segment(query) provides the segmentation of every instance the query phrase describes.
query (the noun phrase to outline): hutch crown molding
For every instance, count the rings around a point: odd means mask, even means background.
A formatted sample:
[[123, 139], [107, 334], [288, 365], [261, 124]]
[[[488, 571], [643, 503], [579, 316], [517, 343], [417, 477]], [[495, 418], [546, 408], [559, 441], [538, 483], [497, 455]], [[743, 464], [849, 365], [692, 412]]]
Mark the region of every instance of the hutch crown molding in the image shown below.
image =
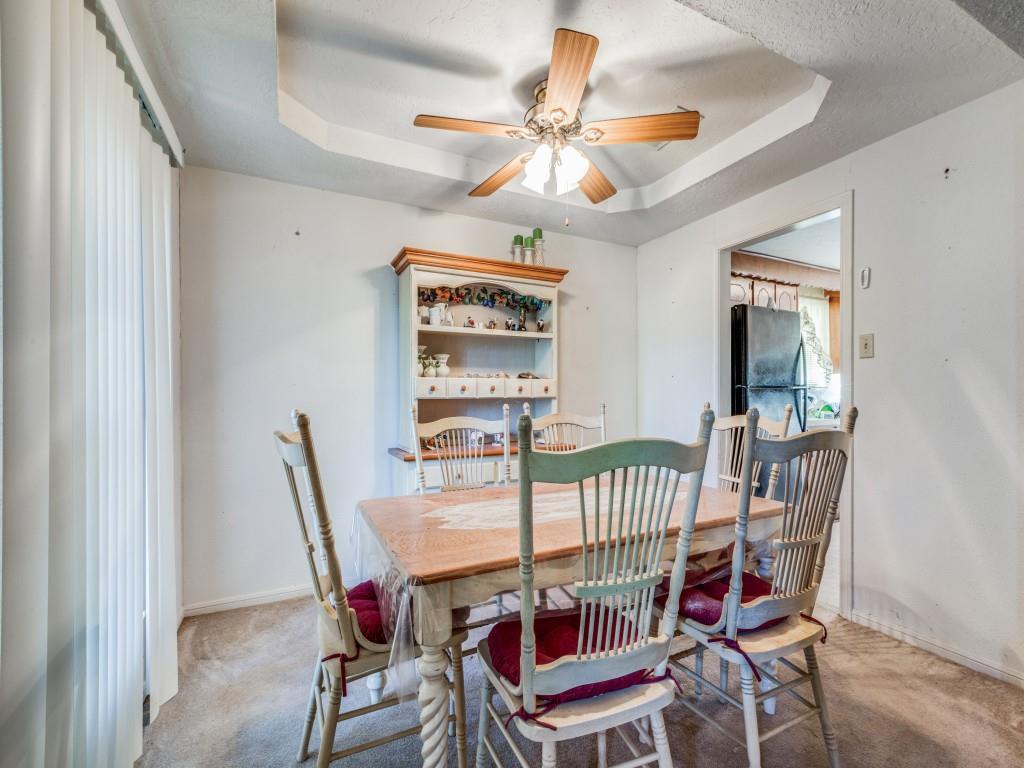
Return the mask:
[[[411, 408], [416, 407], [420, 424], [451, 416], [471, 416], [491, 420], [502, 419], [503, 404], [510, 405], [510, 440], [515, 437], [515, 424], [524, 402], [529, 402], [535, 417], [556, 411], [558, 389], [559, 285], [569, 270], [559, 268], [405, 247], [390, 262], [399, 280], [399, 444], [388, 451], [394, 458], [394, 492], [414, 492], [415, 479]], [[448, 376], [425, 376], [419, 370], [420, 346], [425, 356], [447, 355]], [[427, 487], [440, 487], [440, 469], [429, 451], [424, 452]], [[452, 323], [430, 324], [420, 310], [443, 304], [442, 321], [450, 312]], [[485, 452], [495, 479], [500, 479], [501, 450], [489, 445]], [[519, 373], [530, 373], [538, 378], [518, 378]], [[525, 330], [517, 328], [525, 318]], [[507, 330], [509, 322], [517, 329]]]

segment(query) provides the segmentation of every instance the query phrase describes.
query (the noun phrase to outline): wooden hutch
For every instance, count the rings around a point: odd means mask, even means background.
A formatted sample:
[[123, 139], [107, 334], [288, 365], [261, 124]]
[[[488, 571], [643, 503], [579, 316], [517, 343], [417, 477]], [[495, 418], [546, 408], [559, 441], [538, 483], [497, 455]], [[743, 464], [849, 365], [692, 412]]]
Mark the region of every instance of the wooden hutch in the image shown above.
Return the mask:
[[[411, 412], [415, 404], [420, 424], [451, 416], [466, 415], [492, 420], [502, 419], [503, 405], [509, 404], [511, 452], [515, 454], [516, 420], [528, 401], [535, 416], [557, 411], [558, 381], [558, 286], [568, 271], [564, 269], [404, 247], [390, 263], [399, 278], [399, 444], [388, 452], [395, 458], [393, 491], [398, 494], [415, 492], [415, 474]], [[448, 376], [419, 376], [419, 346], [426, 356], [448, 354]], [[445, 302], [452, 324], [431, 325], [420, 309], [438, 305]], [[440, 487], [440, 469], [428, 450], [424, 454], [427, 487]], [[494, 478], [498, 479], [503, 447], [496, 445], [486, 448], [492, 459]], [[517, 325], [525, 317], [525, 330], [506, 330], [507, 322]], [[530, 373], [537, 378], [519, 378], [520, 373]], [[512, 473], [515, 478], [517, 467], [513, 460]]]

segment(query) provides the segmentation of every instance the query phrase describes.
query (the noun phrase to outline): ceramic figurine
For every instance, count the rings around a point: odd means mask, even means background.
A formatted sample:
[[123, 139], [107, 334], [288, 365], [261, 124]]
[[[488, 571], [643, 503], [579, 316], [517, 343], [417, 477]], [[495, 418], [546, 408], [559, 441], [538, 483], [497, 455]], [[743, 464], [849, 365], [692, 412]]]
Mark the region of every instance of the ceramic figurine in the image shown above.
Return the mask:
[[505, 330], [510, 331], [515, 330], [513, 321], [511, 318], [507, 318], [505, 322]]
[[492, 330], [496, 329], [497, 325], [497, 320], [493, 317], [491, 317], [487, 324], [487, 329]]
[[520, 309], [519, 319], [518, 323], [518, 327], [516, 330], [522, 331], [526, 331], [526, 311], [525, 307]]
[[536, 322], [537, 332], [543, 333], [545, 328], [545, 321], [539, 317]]
[[466, 319], [464, 323], [464, 327], [469, 328], [475, 328], [476, 326], [474, 321], [471, 316]]

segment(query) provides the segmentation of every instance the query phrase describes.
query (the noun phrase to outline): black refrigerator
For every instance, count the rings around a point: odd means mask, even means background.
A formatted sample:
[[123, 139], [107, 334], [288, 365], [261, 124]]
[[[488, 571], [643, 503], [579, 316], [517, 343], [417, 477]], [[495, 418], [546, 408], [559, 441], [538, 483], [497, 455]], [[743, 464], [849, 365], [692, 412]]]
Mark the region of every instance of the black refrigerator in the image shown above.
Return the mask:
[[779, 310], [765, 307], [740, 304], [731, 308], [732, 366], [732, 413], [743, 414], [751, 407], [756, 407], [763, 418], [781, 420], [786, 404], [793, 406], [799, 431], [805, 431], [807, 412], [807, 369], [801, 330], [801, 318], [798, 312]]

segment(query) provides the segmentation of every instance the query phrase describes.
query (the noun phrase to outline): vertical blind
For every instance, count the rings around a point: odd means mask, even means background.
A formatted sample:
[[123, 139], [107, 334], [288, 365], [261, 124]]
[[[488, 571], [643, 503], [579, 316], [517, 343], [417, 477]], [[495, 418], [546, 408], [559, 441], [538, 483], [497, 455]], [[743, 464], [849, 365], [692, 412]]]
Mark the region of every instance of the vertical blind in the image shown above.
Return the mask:
[[151, 718], [177, 689], [176, 637], [178, 610], [176, 549], [179, 463], [177, 457], [177, 172], [143, 126], [139, 98], [128, 83], [97, 17], [81, 0], [58, 0], [53, 12], [66, 15], [69, 41], [66, 71], [54, 70], [55, 79], [66, 78], [69, 101], [68, 201], [71, 252], [72, 362], [76, 518], [75, 573], [74, 711], [69, 751], [76, 766], [130, 766], [142, 751], [143, 698], [149, 693]]

